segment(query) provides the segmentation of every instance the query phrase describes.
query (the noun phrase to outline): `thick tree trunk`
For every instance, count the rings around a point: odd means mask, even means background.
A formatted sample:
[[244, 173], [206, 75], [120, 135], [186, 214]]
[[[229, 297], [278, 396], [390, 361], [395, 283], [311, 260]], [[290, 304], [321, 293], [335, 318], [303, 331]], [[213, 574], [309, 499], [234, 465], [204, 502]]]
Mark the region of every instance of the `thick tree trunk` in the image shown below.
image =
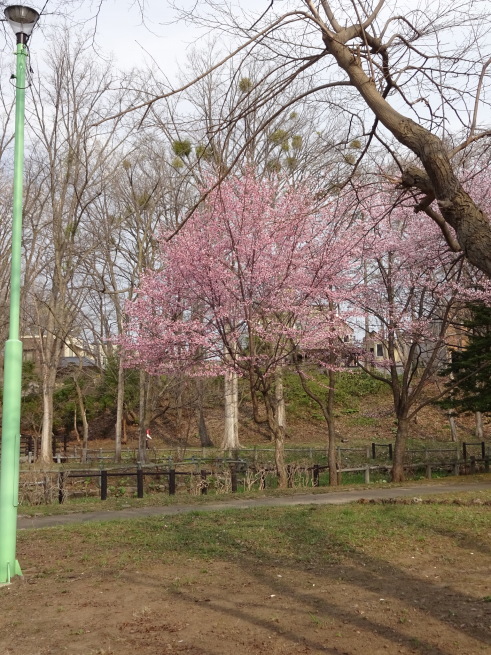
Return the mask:
[[405, 416], [398, 418], [398, 422], [395, 445], [393, 456], [392, 481], [395, 482], [399, 482], [404, 481], [404, 458], [407, 440], [409, 432], [409, 419]]
[[287, 470], [284, 459], [284, 454], [285, 432], [279, 425], [274, 433], [275, 453], [275, 462], [278, 478], [278, 483], [280, 488], [288, 488], [288, 477]]
[[286, 411], [284, 393], [283, 370], [281, 367], [278, 367], [275, 372], [275, 390], [276, 412], [278, 424], [284, 430], [286, 430]]
[[278, 480], [278, 484], [280, 488], [288, 488], [288, 476], [284, 458], [285, 431], [278, 423], [277, 417], [275, 413], [275, 404], [268, 392], [264, 392], [263, 396], [265, 404], [268, 425], [273, 436], [275, 448], [275, 463]]
[[198, 431], [200, 442], [201, 447], [213, 447], [213, 443], [211, 439], [207, 428], [204, 411], [204, 383], [202, 379], [198, 379], [197, 382], [198, 410], [199, 414], [198, 427]]
[[415, 187], [427, 194], [434, 195], [443, 218], [456, 232], [458, 241], [469, 261], [491, 277], [491, 231], [488, 219], [463, 188], [454, 171], [445, 145], [439, 138], [411, 119], [401, 114], [391, 106], [379, 91], [371, 78], [365, 73], [359, 60], [345, 43], [356, 37], [368, 38], [359, 25], [348, 28], [335, 35], [327, 29], [323, 29], [323, 39], [328, 51], [347, 74], [352, 84], [378, 119], [398, 140], [420, 158], [425, 172], [413, 168], [408, 170], [403, 177], [403, 183], [409, 187]]
[[199, 410], [198, 435], [199, 433], [200, 445], [203, 447], [213, 447], [213, 442], [210, 437], [206, 423], [204, 412], [202, 407]]

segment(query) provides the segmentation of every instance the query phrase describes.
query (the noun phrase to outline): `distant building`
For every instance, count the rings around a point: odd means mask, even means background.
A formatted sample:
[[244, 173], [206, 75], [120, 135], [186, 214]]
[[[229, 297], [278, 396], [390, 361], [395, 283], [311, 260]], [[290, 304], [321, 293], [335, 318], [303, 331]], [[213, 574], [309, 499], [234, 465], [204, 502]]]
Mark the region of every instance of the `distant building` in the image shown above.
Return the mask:
[[[67, 369], [72, 367], [93, 368], [99, 368], [105, 364], [105, 358], [96, 356], [101, 354], [98, 345], [91, 349], [79, 339], [75, 338], [63, 344], [58, 365], [60, 369]], [[26, 362], [33, 362], [36, 369], [40, 369], [42, 360], [41, 349], [42, 344], [41, 341], [42, 337], [38, 335], [22, 336], [23, 348], [23, 360]]]

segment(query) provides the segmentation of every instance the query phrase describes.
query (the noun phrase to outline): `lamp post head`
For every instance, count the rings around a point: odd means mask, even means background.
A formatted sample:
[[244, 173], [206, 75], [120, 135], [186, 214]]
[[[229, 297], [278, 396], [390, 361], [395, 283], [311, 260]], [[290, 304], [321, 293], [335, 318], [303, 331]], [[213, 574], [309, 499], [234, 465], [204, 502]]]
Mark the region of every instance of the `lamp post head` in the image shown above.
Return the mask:
[[12, 5], [5, 8], [4, 12], [5, 16], [17, 38], [17, 43], [21, 43], [26, 44], [39, 17], [39, 13], [35, 9], [20, 5]]

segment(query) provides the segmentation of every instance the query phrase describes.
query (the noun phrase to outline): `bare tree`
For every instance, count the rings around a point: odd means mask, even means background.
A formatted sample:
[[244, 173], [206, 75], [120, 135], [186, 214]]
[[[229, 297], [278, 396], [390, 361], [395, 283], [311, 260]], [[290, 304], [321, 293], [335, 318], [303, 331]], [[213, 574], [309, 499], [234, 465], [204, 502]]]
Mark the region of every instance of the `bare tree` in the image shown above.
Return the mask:
[[[180, 216], [193, 194], [189, 190], [190, 183], [171, 165], [172, 152], [160, 133], [138, 134], [127, 144], [125, 156], [121, 158], [109, 185], [89, 210], [91, 224], [101, 237], [88, 264], [93, 281], [94, 316], [99, 304], [102, 317], [99, 334], [101, 342], [108, 355], [116, 355], [118, 359], [118, 391], [116, 409], [116, 459], [120, 460], [124, 419], [125, 375], [124, 362], [112, 344], [111, 337], [123, 333], [125, 321], [124, 303], [134, 298], [143, 272], [154, 267], [157, 250], [157, 237], [162, 230], [173, 230], [180, 221]], [[151, 377], [142, 369], [140, 376], [139, 409], [139, 461], [145, 461], [146, 433], [151, 421], [166, 408], [170, 382]]]
[[[426, 0], [411, 8], [401, 0], [389, 3], [385, 0], [353, 0], [349, 3], [338, 0], [292, 0], [265, 6], [265, 11], [254, 16], [244, 8], [206, 0], [190, 8], [174, 5], [178, 18], [215, 30], [230, 47], [231, 54], [225, 55], [221, 63], [232, 61], [237, 81], [253, 64], [262, 76], [246, 94], [237, 101], [238, 112], [222, 122], [220, 128], [227, 131], [231, 122], [238, 123], [260, 107], [277, 102], [277, 116], [308, 100], [314, 111], [323, 106], [343, 121], [342, 139], [346, 145], [357, 144], [358, 154], [348, 153], [354, 175], [376, 144], [387, 152], [385, 160], [378, 157], [380, 172], [414, 196], [414, 211], [426, 213], [440, 228], [453, 250], [462, 250], [470, 262], [487, 274], [491, 274], [491, 229], [488, 218], [465, 189], [458, 175], [459, 167], [472, 145], [483, 138], [488, 142], [491, 132], [482, 115], [489, 106], [488, 76], [491, 62], [490, 13], [488, 0], [468, 0], [458, 6]], [[165, 90], [140, 106], [147, 107], [195, 84], [220, 66], [220, 62], [177, 90]], [[261, 125], [248, 137], [251, 141], [268, 126]], [[256, 85], [268, 91], [255, 95]], [[290, 97], [281, 96], [288, 90], [292, 91]]]
[[34, 283], [30, 287], [31, 331], [37, 331], [41, 359], [43, 406], [44, 413], [41, 446], [41, 459], [46, 462], [50, 460], [53, 414], [53, 394], [58, 366], [64, 343], [68, 341], [79, 317], [83, 312], [88, 280], [83, 264], [99, 237], [89, 229], [86, 218], [88, 208], [98, 198], [111, 175], [111, 156], [121, 145], [126, 135], [120, 120], [113, 124], [109, 130], [97, 130], [90, 127], [93, 114], [104, 115], [119, 99], [110, 90], [112, 78], [109, 68], [101, 69], [88, 60], [83, 39], [71, 41], [67, 32], [54, 48], [50, 72], [32, 86], [34, 96], [33, 109], [29, 119], [36, 136], [36, 145], [30, 154], [31, 188], [32, 201], [27, 209], [32, 216], [30, 236], [39, 238], [34, 245], [40, 255]]

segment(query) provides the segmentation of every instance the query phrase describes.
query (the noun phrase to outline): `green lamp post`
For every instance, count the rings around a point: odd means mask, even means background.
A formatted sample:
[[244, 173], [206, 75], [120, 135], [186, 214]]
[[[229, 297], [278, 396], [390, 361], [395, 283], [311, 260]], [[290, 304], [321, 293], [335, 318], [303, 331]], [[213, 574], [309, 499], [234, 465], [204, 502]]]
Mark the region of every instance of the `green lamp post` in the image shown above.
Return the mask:
[[14, 161], [11, 262], [9, 336], [5, 346], [4, 369], [4, 381], [0, 477], [0, 583], [9, 583], [13, 576], [22, 574], [16, 555], [16, 542], [19, 475], [22, 360], [22, 343], [19, 338], [20, 312], [22, 218], [23, 206], [24, 121], [26, 66], [28, 54], [27, 41], [39, 17], [37, 10], [18, 5], [12, 5], [5, 9], [5, 16], [16, 36], [16, 73], [15, 77], [16, 97]]

